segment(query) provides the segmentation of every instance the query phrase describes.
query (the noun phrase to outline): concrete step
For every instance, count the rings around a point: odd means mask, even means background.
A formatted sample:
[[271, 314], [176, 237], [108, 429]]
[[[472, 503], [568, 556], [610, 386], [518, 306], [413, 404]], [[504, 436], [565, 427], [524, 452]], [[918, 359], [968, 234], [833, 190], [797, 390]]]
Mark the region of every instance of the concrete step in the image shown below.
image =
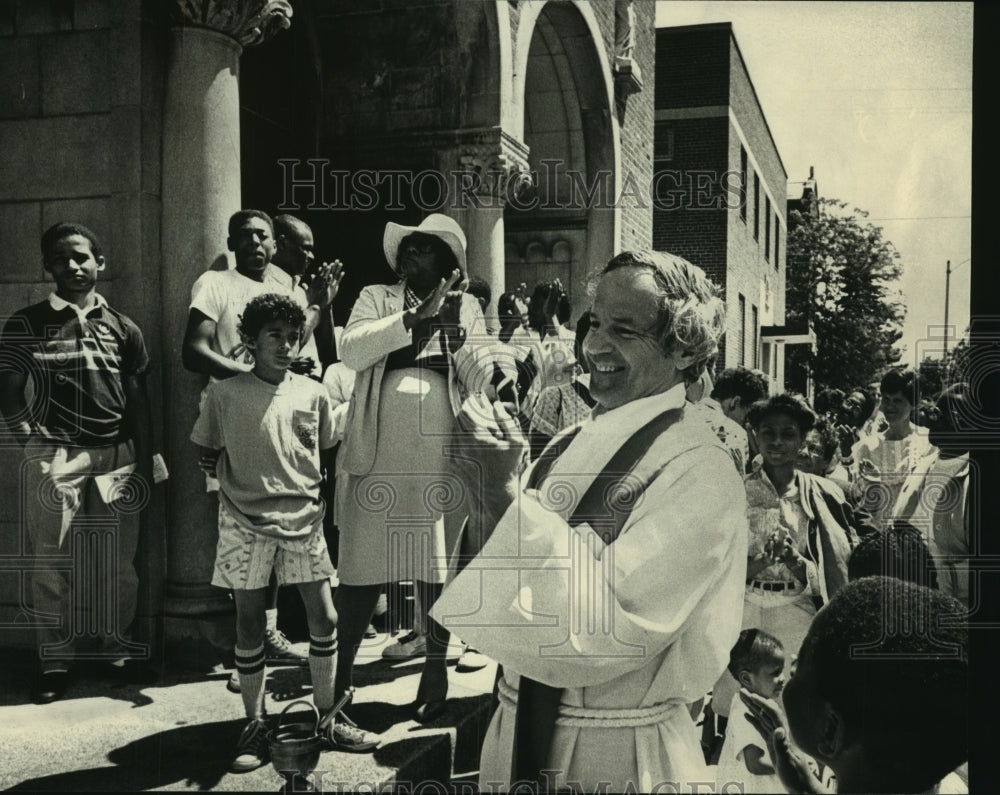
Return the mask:
[[[30, 652], [0, 650], [0, 744], [4, 758], [0, 768], [0, 788], [74, 792], [164, 790], [283, 792], [287, 782], [269, 765], [242, 775], [227, 772], [233, 749], [245, 722], [242, 699], [225, 688], [231, 671], [221, 668], [207, 674], [169, 669], [156, 684], [144, 686], [114, 682], [103, 675], [95, 664], [81, 666], [65, 698], [47, 706], [30, 704], [29, 685], [32, 661]], [[444, 715], [424, 726], [410, 717], [423, 658], [398, 663], [381, 660], [381, 649], [394, 639], [382, 634], [362, 646], [355, 672], [356, 698], [348, 713], [362, 728], [380, 734], [380, 746], [365, 754], [323, 751], [312, 781], [325, 792], [474, 792], [479, 750], [490, 716], [495, 664], [473, 673], [457, 673], [454, 662], [461, 650], [457, 645], [450, 648], [449, 697]], [[266, 710], [273, 720], [296, 699], [312, 700], [307, 667], [268, 668]], [[308, 712], [301, 704], [291, 712]]]

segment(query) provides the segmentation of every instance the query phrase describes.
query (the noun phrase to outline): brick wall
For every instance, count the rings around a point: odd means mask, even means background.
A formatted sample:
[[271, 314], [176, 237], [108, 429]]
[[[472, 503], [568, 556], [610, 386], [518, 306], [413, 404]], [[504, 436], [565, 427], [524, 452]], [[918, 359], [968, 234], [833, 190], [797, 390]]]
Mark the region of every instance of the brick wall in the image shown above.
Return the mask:
[[[748, 366], [760, 366], [759, 347], [755, 354], [752, 324], [755, 306], [760, 324], [781, 324], [784, 319], [785, 186], [787, 179], [728, 22], [719, 24], [662, 29], [657, 32], [657, 77], [656, 108], [665, 112], [655, 126], [658, 154], [668, 151], [667, 134], [672, 131], [672, 158], [656, 160], [657, 173], [667, 169], [683, 174], [702, 169], [720, 174], [714, 190], [727, 202], [727, 209], [707, 211], [690, 208], [679, 211], [654, 210], [654, 247], [679, 253], [700, 266], [724, 288], [727, 307], [727, 331], [718, 367], [740, 361], [739, 340], [744, 337], [743, 359]], [[746, 219], [742, 219], [736, 195], [725, 190], [725, 186], [737, 188], [743, 146], [748, 157]], [[761, 179], [759, 235], [754, 239], [754, 173]], [[765, 208], [770, 198], [770, 239], [765, 247]], [[741, 336], [740, 295], [746, 302], [745, 334]], [[770, 318], [765, 319], [766, 295], [770, 295]], [[774, 245], [776, 224], [779, 237], [777, 260]]]
[[726, 49], [730, 33], [730, 23], [715, 25], [662, 28], [656, 31], [656, 78], [655, 107], [660, 108], [683, 108], [727, 104], [729, 100], [729, 67]]
[[[653, 212], [653, 245], [655, 249], [680, 255], [700, 267], [722, 287], [726, 285], [726, 209], [719, 207], [709, 208], [697, 206], [700, 202], [716, 203], [721, 197], [721, 185], [717, 176], [726, 170], [726, 153], [728, 126], [725, 118], [672, 120], [657, 124], [655, 136], [660, 141], [672, 131], [673, 153], [672, 159], [658, 159], [656, 165], [657, 202]], [[711, 181], [710, 196], [698, 197], [698, 174], [705, 174]]]
[[[655, 50], [656, 42], [655, 19], [655, 3], [633, 2], [636, 13], [636, 42], [634, 58], [642, 71], [643, 89], [628, 98], [620, 133], [622, 174], [634, 176], [634, 184], [647, 194], [653, 178], [653, 137], [650, 133], [654, 125], [655, 73]], [[621, 248], [625, 250], [632, 248], [648, 248], [653, 245], [653, 214], [652, 205], [648, 198], [645, 206], [636, 200], [623, 203], [621, 222], [622, 231]], [[604, 29], [610, 32], [612, 47], [610, 59], [613, 63], [613, 40], [614, 30], [613, 3], [594, 4], [595, 8], [601, 8], [611, 16]]]

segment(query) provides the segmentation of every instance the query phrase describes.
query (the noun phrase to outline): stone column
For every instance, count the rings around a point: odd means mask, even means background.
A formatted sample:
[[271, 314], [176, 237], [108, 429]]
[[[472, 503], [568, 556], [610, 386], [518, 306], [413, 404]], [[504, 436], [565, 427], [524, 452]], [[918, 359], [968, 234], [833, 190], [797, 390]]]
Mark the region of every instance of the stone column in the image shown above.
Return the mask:
[[505, 286], [504, 206], [510, 198], [530, 185], [527, 147], [498, 128], [460, 131], [458, 146], [444, 151], [440, 157], [441, 165], [448, 174], [453, 190], [447, 211], [462, 224], [467, 236], [467, 256], [469, 276], [482, 278], [490, 284], [493, 297], [490, 313], [495, 315], [496, 303]]
[[[165, 604], [165, 633], [174, 641], [181, 638], [212, 639], [212, 617], [232, 612], [227, 595], [210, 586], [216, 539], [216, 500], [205, 493], [204, 477], [197, 467], [197, 450], [188, 437], [198, 413], [199, 394], [205, 379], [183, 369], [181, 351], [192, 283], [218, 258], [226, 256], [227, 218], [241, 206], [239, 98], [239, 60], [243, 47], [263, 42], [276, 31], [289, 27], [292, 10], [287, 0], [175, 0], [164, 104], [161, 247], [162, 255], [162, 305], [164, 336], [164, 403], [168, 420], [165, 435], [169, 471], [167, 528], [167, 584]], [[222, 639], [216, 645], [231, 645], [231, 639]]]

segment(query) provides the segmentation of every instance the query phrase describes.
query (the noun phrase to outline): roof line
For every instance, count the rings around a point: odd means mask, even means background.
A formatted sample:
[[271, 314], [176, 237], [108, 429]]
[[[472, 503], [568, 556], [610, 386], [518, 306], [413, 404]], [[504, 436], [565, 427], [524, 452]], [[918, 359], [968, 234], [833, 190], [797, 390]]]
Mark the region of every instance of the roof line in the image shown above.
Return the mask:
[[657, 33], [662, 30], [679, 31], [710, 30], [714, 29], [721, 30], [728, 30], [743, 69], [751, 88], [752, 93], [782, 170], [788, 179], [788, 173], [777, 145], [755, 87], [752, 78], [741, 50], [731, 21], [674, 26], [668, 25], [656, 28]]

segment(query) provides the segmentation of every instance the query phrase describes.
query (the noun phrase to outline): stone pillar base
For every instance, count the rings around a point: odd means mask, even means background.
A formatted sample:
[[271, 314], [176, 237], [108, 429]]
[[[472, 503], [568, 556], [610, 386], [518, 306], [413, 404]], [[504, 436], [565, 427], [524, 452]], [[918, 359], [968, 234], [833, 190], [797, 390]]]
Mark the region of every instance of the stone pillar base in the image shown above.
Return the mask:
[[220, 666], [232, 667], [236, 640], [234, 614], [204, 614], [197, 616], [166, 616], [163, 621], [165, 640], [164, 658], [167, 665], [175, 669], [208, 672]]

